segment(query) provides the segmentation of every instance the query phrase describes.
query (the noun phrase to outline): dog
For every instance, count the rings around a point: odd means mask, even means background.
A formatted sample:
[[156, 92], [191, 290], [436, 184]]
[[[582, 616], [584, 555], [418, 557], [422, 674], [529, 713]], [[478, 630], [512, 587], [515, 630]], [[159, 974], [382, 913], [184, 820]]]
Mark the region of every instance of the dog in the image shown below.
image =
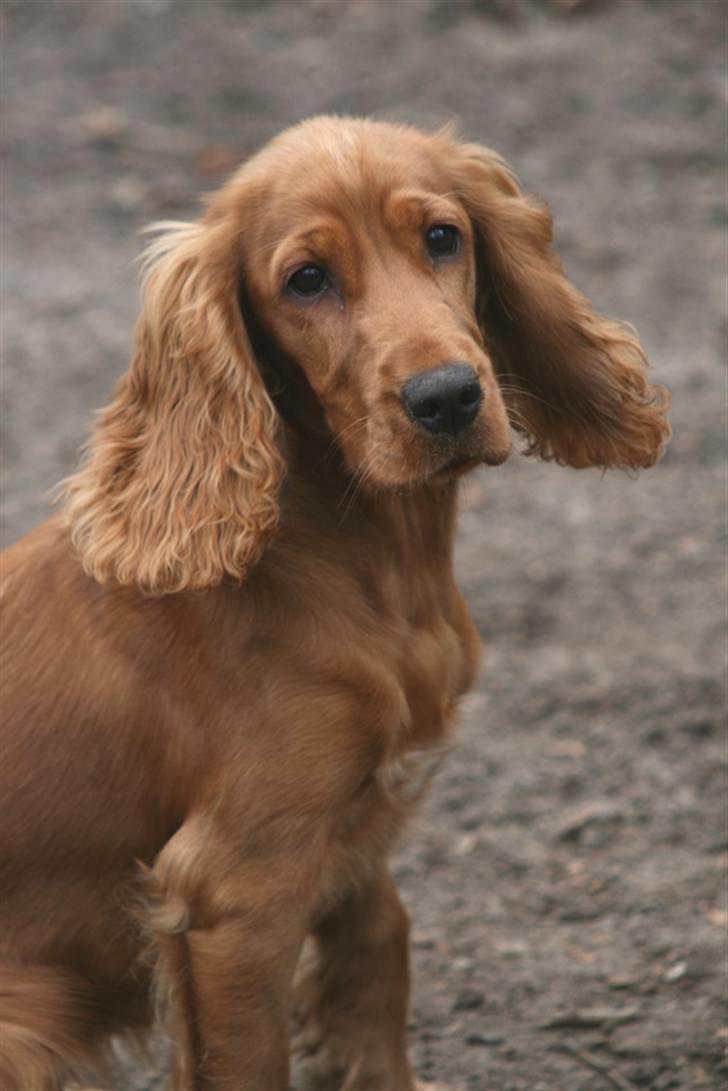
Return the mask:
[[162, 1018], [173, 1043], [172, 1091], [283, 1091], [289, 1087], [289, 1020], [303, 942], [315, 955], [296, 993], [330, 1087], [354, 1091], [413, 1091], [418, 1085], [407, 1057], [408, 921], [386, 864], [393, 845], [427, 787], [433, 762], [451, 737], [458, 701], [475, 680], [480, 641], [452, 573], [457, 484], [472, 468], [504, 463], [516, 430], [529, 453], [570, 467], [637, 468], [653, 466], [668, 439], [667, 394], [648, 380], [645, 356], [633, 331], [599, 316], [567, 279], [552, 248], [552, 223], [547, 208], [523, 194], [509, 167], [491, 150], [438, 133], [364, 119], [318, 117], [288, 129], [242, 166], [193, 223], [166, 223], [148, 251], [143, 301], [131, 364], [98, 419], [77, 472], [64, 483], [62, 511], [8, 550], [3, 559], [3, 733], [0, 787], [0, 1084], [5, 1091], [54, 1091], [99, 1060], [111, 1035], [142, 1034]]

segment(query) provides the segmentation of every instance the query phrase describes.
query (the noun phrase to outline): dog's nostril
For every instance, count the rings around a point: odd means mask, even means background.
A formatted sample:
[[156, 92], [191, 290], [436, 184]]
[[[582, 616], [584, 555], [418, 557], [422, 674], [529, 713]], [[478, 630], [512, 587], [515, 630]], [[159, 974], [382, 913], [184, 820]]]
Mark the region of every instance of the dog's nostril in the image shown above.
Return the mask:
[[482, 394], [480, 386], [477, 382], [470, 383], [462, 390], [460, 398], [461, 402], [464, 406], [470, 406], [480, 401]]
[[452, 363], [414, 376], [405, 383], [401, 392], [403, 404], [413, 422], [431, 433], [446, 433], [454, 436], [460, 433], [475, 420], [482, 400], [482, 390], [474, 369], [468, 364]]

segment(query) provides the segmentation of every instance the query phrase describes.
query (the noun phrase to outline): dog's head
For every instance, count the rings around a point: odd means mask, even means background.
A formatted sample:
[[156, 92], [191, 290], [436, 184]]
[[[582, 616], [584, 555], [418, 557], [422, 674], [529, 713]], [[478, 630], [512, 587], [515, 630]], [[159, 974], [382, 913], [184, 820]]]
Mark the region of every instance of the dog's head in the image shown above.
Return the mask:
[[368, 490], [410, 487], [508, 457], [511, 425], [528, 437], [528, 451], [572, 466], [641, 467], [654, 464], [668, 435], [665, 392], [647, 383], [643, 351], [629, 330], [600, 318], [567, 280], [551, 247], [551, 221], [546, 208], [523, 197], [510, 171], [496, 155], [478, 146], [458, 144], [449, 133], [427, 135], [405, 126], [324, 116], [286, 131], [240, 169], [195, 224], [171, 225], [152, 247], [134, 358], [90, 441], [85, 464], [68, 485], [70, 520], [87, 568], [97, 579], [112, 577], [154, 591], [210, 586], [228, 575], [239, 579], [256, 562], [277, 522], [277, 496], [286, 467], [278, 437], [281, 409], [298, 431], [322, 432], [340, 450], [346, 469]]

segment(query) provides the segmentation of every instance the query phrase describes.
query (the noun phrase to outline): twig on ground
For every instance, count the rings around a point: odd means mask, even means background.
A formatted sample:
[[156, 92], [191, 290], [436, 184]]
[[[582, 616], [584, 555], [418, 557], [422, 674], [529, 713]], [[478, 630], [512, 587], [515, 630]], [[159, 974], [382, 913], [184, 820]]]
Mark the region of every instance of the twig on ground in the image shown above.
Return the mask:
[[565, 1042], [558, 1042], [548, 1047], [551, 1051], [564, 1053], [584, 1066], [602, 1076], [611, 1086], [619, 1091], [637, 1091], [635, 1085], [613, 1068], [601, 1062], [591, 1055]]

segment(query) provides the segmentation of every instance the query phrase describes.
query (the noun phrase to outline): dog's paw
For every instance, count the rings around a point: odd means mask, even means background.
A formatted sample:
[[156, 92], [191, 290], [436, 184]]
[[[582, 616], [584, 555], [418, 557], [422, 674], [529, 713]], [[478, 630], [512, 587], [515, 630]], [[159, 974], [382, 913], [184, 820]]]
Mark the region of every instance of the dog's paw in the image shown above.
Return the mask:
[[292, 1091], [340, 1091], [344, 1083], [346, 1072], [346, 1061], [336, 1051], [331, 1049], [330, 1044], [323, 1043], [313, 1038], [300, 1035], [296, 1037], [292, 1054]]

